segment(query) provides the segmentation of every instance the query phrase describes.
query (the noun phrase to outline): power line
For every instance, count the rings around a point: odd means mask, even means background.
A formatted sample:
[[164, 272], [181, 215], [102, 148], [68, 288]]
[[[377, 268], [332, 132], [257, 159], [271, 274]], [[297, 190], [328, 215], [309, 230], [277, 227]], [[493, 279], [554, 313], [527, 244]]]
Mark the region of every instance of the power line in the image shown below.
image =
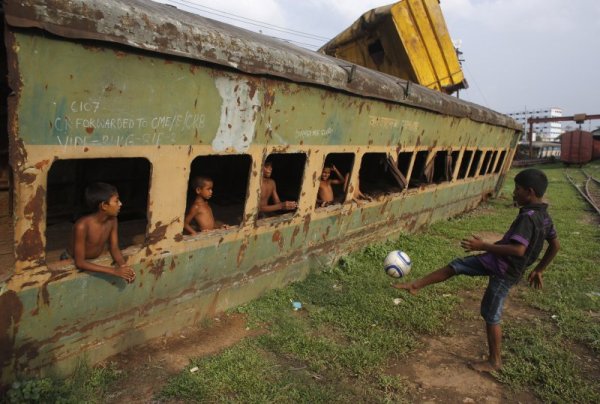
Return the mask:
[[475, 85], [475, 86], [483, 99], [487, 108], [490, 108], [489, 102], [487, 100], [485, 96], [479, 87], [476, 80], [475, 79], [474, 75], [471, 73], [466, 64], [464, 66], [466, 71], [468, 72], [470, 77], [471, 77], [470, 80], [472, 79], [472, 80]]
[[[316, 40], [328, 41], [329, 38], [304, 32], [295, 30], [248, 18], [219, 10], [184, 0], [169, 0], [170, 3], [173, 3], [199, 11], [199, 12], [218, 16], [224, 18], [250, 25], [257, 26], [263, 28], [288, 34]], [[309, 44], [310, 46], [319, 47], [320, 45]]]

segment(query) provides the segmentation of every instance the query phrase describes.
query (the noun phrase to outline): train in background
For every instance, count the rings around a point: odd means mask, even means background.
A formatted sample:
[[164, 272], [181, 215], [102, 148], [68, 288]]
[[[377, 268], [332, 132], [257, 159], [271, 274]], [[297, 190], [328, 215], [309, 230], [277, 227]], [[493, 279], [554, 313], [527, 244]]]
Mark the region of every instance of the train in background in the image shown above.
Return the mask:
[[566, 164], [577, 164], [581, 165], [600, 158], [600, 131], [591, 132], [580, 130], [574, 130], [562, 133], [560, 143], [561, 149], [560, 160]]
[[[515, 121], [494, 111], [409, 82], [341, 60], [160, 4], [141, 0], [22, 0], [3, 2], [2, 78], [7, 77], [0, 85], [2, 127], [0, 165], [6, 184], [0, 190], [0, 383], [5, 385], [19, 376], [69, 373], [83, 356], [93, 364], [112, 355], [251, 300], [270, 290], [304, 278], [311, 271], [331, 264], [339, 257], [364, 246], [472, 210], [483, 200], [497, 193], [512, 162], [521, 130]], [[70, 260], [60, 260], [75, 219], [84, 212], [83, 189], [94, 180], [115, 184], [124, 203], [118, 220], [124, 256], [138, 275], [133, 285], [104, 275], [79, 272]], [[211, 176], [215, 185], [211, 203], [214, 215], [230, 227], [193, 236], [182, 234], [190, 178], [199, 175]], [[259, 215], [261, 173], [266, 158], [273, 162], [273, 175], [281, 199], [298, 201], [298, 209], [266, 218]], [[325, 207], [316, 206], [320, 175], [327, 160], [350, 178], [346, 192], [339, 190], [339, 203]], [[355, 202], [357, 188], [371, 200]], [[102, 255], [96, 262], [110, 266], [110, 255]]]

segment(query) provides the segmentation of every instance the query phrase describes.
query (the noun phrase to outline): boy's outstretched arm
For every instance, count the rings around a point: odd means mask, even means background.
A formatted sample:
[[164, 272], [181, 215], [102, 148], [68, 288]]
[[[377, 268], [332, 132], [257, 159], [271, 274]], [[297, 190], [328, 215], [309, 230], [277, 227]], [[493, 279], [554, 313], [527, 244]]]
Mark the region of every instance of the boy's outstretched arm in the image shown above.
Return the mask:
[[335, 165], [333, 165], [332, 168], [337, 177], [337, 179], [334, 179], [330, 180], [330, 183], [335, 184], [340, 184], [345, 183], [345, 179], [344, 178], [341, 174], [339, 170], [337, 169]]
[[464, 250], [468, 252], [475, 251], [485, 251], [498, 255], [523, 256], [528, 248], [524, 245], [519, 243], [501, 244], [493, 244], [485, 242], [477, 236], [474, 235], [470, 238], [464, 239], [461, 241], [461, 245]]
[[92, 263], [86, 260], [85, 252], [86, 236], [87, 229], [83, 223], [80, 223], [75, 225], [74, 234], [74, 248], [73, 246], [74, 262], [76, 267], [81, 270], [103, 273], [120, 277], [124, 279], [128, 282], [132, 282], [135, 278], [135, 272], [128, 266], [124, 266], [117, 268], [108, 267]]
[[133, 282], [136, 276], [134, 271], [132, 267], [126, 264], [119, 247], [118, 242], [118, 223], [115, 217], [114, 224], [111, 231], [109, 241], [109, 250], [113, 259], [117, 265], [115, 269], [113, 274], [124, 279], [129, 283]]
[[560, 249], [560, 244], [557, 237], [553, 239], [549, 240], [549, 245], [541, 260], [531, 272], [528, 278], [530, 286], [532, 286], [537, 289], [543, 289], [543, 273], [546, 268], [551, 262], [554, 258]]

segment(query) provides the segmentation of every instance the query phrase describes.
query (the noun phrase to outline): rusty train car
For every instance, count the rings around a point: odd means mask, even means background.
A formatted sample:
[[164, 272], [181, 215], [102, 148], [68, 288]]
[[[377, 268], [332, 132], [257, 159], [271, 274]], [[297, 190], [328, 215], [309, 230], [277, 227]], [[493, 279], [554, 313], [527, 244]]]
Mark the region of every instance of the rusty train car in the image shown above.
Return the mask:
[[[512, 119], [493, 111], [396, 78], [273, 39], [152, 2], [137, 0], [20, 0], [3, 2], [3, 68], [1, 156], [0, 329], [0, 368], [4, 385], [20, 375], [67, 374], [82, 356], [92, 363], [250, 300], [269, 290], [299, 279], [354, 249], [473, 209], [485, 198], [496, 193], [511, 163], [521, 129]], [[124, 204], [119, 217], [120, 242], [128, 262], [138, 274], [133, 285], [112, 277], [78, 271], [71, 261], [58, 258], [69, 238], [73, 221], [85, 211], [81, 196], [86, 185], [99, 180], [116, 185]], [[200, 174], [213, 176], [215, 190], [211, 204], [215, 216], [230, 227], [190, 236], [182, 234], [189, 178]], [[259, 216], [261, 169], [268, 156], [272, 161], [280, 198], [298, 202], [297, 210], [270, 217]], [[339, 203], [326, 207], [316, 207], [320, 173], [327, 159], [349, 176], [348, 192], [341, 191]], [[358, 202], [352, 197], [357, 189], [371, 198]], [[110, 255], [103, 255], [96, 262], [111, 265]]]
[[594, 138], [591, 132], [578, 129], [563, 133], [561, 136], [560, 143], [561, 151], [560, 160], [567, 165], [572, 164], [577, 164], [582, 165], [600, 157], [600, 142]]

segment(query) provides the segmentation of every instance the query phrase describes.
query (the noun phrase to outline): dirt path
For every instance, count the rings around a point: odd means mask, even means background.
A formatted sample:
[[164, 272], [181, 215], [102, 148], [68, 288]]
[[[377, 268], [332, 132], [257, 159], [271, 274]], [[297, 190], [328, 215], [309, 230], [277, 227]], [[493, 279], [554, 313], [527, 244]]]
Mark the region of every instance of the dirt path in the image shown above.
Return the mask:
[[[424, 337], [421, 341], [423, 348], [410, 355], [404, 362], [393, 365], [389, 372], [404, 378], [409, 386], [409, 402], [430, 403], [499, 403], [510, 402], [533, 403], [540, 402], [533, 394], [526, 392], [514, 393], [491, 376], [477, 372], [468, 367], [468, 363], [483, 360], [487, 354], [487, 345], [483, 321], [478, 315], [481, 296], [481, 291], [460, 293], [464, 301], [449, 325], [449, 336]], [[505, 319], [522, 319], [536, 315], [523, 307], [519, 307], [509, 296], [505, 309]]]
[[[509, 402], [534, 403], [540, 401], [528, 392], [514, 393], [488, 375], [481, 374], [467, 367], [468, 362], [482, 360], [488, 352], [482, 320], [478, 316], [481, 291], [465, 292], [460, 294], [464, 302], [448, 326], [449, 333], [445, 336], [424, 337], [421, 341], [424, 347], [416, 351], [400, 363], [391, 365], [389, 372], [405, 379], [409, 389], [408, 402], [433, 403], [498, 403]], [[173, 336], [160, 339], [135, 350], [129, 351], [111, 358], [126, 375], [114, 387], [114, 392], [109, 395], [108, 402], [148, 403], [154, 401], [154, 395], [160, 391], [170, 377], [178, 373], [190, 363], [188, 359], [216, 353], [238, 342], [245, 337], [257, 335], [264, 331], [248, 329], [243, 315], [235, 314], [216, 317], [210, 327], [185, 329]], [[509, 297], [505, 312], [505, 318], [522, 320], [536, 316], [535, 310], [520, 306]]]
[[210, 327], [190, 327], [180, 331], [176, 335], [159, 339], [143, 346], [125, 352], [108, 359], [117, 364], [117, 368], [123, 370], [125, 376], [113, 386], [114, 392], [107, 397], [107, 403], [147, 403], [154, 402], [154, 395], [160, 391], [166, 383], [168, 378], [181, 372], [189, 363], [190, 358], [194, 358], [214, 354], [237, 343], [245, 337], [258, 335], [264, 331], [247, 329], [245, 317], [238, 314], [224, 315], [213, 319]]

